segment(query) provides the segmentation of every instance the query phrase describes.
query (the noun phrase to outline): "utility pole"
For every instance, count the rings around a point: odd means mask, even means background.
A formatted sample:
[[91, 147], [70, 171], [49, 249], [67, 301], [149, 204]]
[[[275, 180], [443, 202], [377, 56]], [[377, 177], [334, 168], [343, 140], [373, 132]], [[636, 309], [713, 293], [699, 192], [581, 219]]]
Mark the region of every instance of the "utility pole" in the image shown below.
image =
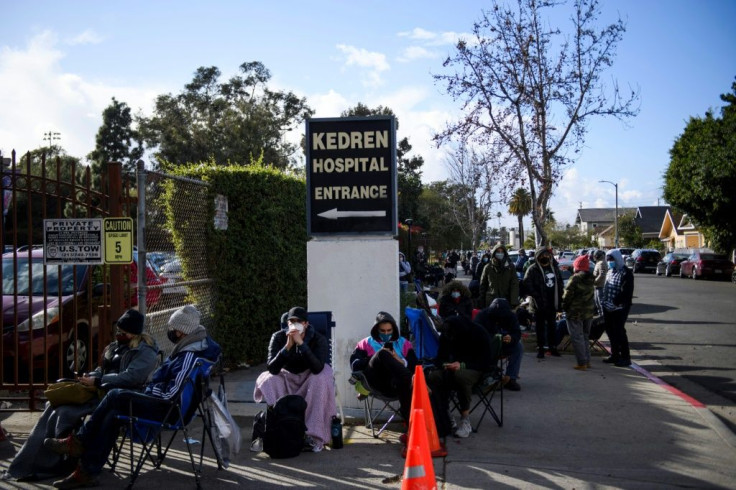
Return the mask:
[[43, 141], [48, 140], [49, 144], [48, 143], [49, 148], [53, 146], [53, 141], [57, 141], [60, 140], [60, 133], [58, 132], [49, 131], [45, 133], [42, 134], [44, 134]]

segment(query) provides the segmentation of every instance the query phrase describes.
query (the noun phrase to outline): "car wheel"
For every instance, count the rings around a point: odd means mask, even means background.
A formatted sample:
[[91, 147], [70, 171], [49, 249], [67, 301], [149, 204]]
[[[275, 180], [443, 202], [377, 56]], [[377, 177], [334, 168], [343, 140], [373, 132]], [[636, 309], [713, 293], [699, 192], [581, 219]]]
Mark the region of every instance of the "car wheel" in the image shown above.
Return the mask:
[[682, 266], [679, 271], [679, 277], [681, 278], [686, 277], [683, 275], [683, 271]]
[[665, 276], [667, 277], [671, 277], [672, 273], [670, 268], [669, 265], [668, 265], [665, 270]]
[[736, 284], [736, 269], [732, 274], [731, 278], [731, 282]]
[[692, 279], [696, 280], [697, 278], [698, 280], [696, 269], [697, 268], [693, 267], [691, 274]]
[[80, 338], [74, 338], [68, 342], [64, 352], [64, 376], [70, 377], [74, 377], [75, 373], [79, 372], [84, 370], [89, 356], [89, 344], [80, 330]]

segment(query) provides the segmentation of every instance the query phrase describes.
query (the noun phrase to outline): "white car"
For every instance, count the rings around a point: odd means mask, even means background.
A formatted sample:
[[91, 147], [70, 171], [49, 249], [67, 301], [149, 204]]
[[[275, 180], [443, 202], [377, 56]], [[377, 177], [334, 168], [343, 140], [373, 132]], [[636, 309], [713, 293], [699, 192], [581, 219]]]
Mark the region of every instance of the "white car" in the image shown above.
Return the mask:
[[162, 269], [161, 276], [167, 278], [167, 286], [162, 289], [162, 293], [166, 295], [179, 294], [184, 295], [188, 293], [188, 292], [185, 286], [172, 286], [183, 281], [181, 262], [179, 258], [172, 259], [164, 265]]

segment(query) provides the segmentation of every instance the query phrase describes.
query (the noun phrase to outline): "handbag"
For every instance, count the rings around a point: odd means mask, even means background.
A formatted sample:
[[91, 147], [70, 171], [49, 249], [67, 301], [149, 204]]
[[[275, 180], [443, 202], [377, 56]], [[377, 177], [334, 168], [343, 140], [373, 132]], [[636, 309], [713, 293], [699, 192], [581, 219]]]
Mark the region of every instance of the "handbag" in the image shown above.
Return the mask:
[[98, 396], [98, 389], [93, 386], [87, 386], [77, 381], [62, 381], [49, 386], [44, 392], [46, 398], [53, 407], [70, 404], [83, 404]]

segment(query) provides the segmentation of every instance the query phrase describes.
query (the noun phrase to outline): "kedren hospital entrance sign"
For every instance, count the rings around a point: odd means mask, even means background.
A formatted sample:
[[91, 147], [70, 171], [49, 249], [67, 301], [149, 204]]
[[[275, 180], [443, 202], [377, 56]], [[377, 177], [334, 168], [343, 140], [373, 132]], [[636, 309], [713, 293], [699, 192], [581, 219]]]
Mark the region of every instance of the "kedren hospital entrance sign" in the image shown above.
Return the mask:
[[306, 124], [307, 149], [308, 235], [347, 234], [374, 234], [397, 235], [397, 191], [395, 121], [393, 117], [378, 116], [376, 117], [353, 118], [309, 119]]

